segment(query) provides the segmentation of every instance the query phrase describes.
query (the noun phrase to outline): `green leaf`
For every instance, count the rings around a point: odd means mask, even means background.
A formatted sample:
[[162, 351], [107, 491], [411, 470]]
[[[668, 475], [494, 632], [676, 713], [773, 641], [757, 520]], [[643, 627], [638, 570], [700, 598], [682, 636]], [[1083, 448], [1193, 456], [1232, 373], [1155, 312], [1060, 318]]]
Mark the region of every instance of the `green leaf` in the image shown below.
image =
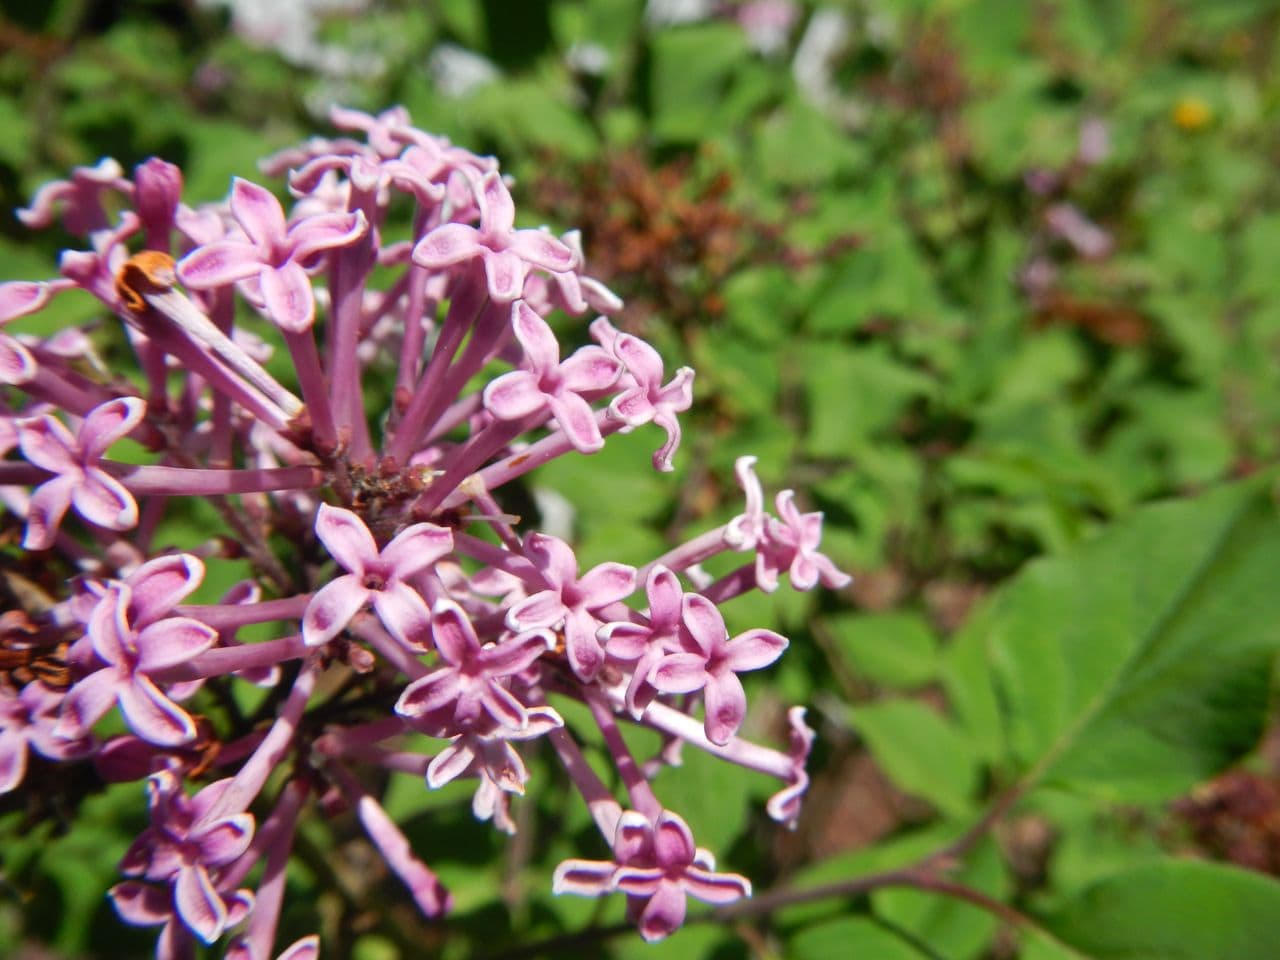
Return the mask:
[[914, 689], [929, 683], [937, 676], [937, 639], [927, 621], [918, 614], [905, 611], [880, 614], [841, 615], [833, 618], [827, 623], [833, 633], [837, 650], [854, 673], [875, 683], [899, 689]]
[[[961, 716], [988, 728], [991, 702], [1000, 704], [1001, 767], [1005, 776], [1026, 776], [1119, 801], [1154, 802], [1174, 796], [1240, 758], [1254, 746], [1263, 728], [1273, 659], [1280, 644], [1280, 592], [1274, 588], [1274, 571], [1280, 563], [1280, 520], [1270, 488], [1273, 476], [1264, 476], [1191, 500], [1147, 506], [1104, 534], [1058, 557], [1034, 562], [970, 620], [954, 643], [949, 659], [970, 665], [962, 682], [948, 678]], [[986, 680], [973, 674], [974, 657], [985, 662]]]
[[1046, 926], [1056, 937], [1085, 956], [1099, 960], [1273, 960], [1280, 937], [1280, 883], [1262, 875], [1218, 864], [1170, 859], [1163, 862], [1144, 865], [1113, 876], [1089, 889], [1063, 910], [1048, 919]]
[[908, 792], [930, 801], [945, 813], [962, 816], [971, 809], [972, 796], [977, 786], [978, 770], [977, 758], [966, 737], [952, 721], [920, 702], [911, 700], [888, 700], [852, 708], [851, 722], [866, 741], [872, 753], [893, 782]]
[[829, 960], [834, 957], [861, 957], [879, 960], [923, 960], [926, 956], [900, 937], [868, 918], [862, 917], [846, 917], [803, 929], [789, 940], [786, 956], [796, 960]]
[[725, 23], [709, 23], [663, 31], [653, 38], [651, 49], [652, 65], [650, 92], [654, 134], [663, 140], [692, 141], [703, 139], [716, 127], [735, 67], [745, 59], [747, 49], [744, 34], [736, 25]]

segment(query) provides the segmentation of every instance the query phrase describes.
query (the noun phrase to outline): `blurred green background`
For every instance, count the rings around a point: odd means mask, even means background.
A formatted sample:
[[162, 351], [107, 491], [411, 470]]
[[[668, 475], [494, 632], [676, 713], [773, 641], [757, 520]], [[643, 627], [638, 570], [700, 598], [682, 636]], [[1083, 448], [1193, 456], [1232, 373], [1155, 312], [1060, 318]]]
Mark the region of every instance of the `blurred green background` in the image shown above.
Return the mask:
[[[628, 301], [620, 323], [699, 375], [674, 479], [646, 468], [657, 436], [642, 429], [589, 458], [557, 461], [535, 479], [572, 500], [585, 561], [643, 561], [740, 510], [733, 459], [754, 452], [768, 491], [795, 486], [806, 508], [826, 512], [826, 551], [857, 579], [840, 597], [782, 592], [729, 605], [730, 628], [776, 624], [793, 646], [771, 675], [752, 677], [753, 735], [780, 741], [786, 704], [807, 703], [819, 736], [811, 797], [798, 832], [784, 835], [762, 816], [771, 785], [695, 756], [655, 785], [723, 865], [769, 888], [851, 876], [937, 847], [1018, 776], [1060, 771], [966, 860], [964, 882], [1036, 919], [1018, 935], [985, 909], [912, 891], [885, 891], [720, 926], [694, 926], [657, 949], [606, 934], [622, 905], [551, 897], [549, 875], [559, 857], [604, 855], [583, 810], [562, 803], [553, 763], [539, 756], [518, 842], [471, 823], [466, 790], [426, 795], [417, 781], [391, 782], [386, 804], [458, 897], [454, 918], [427, 926], [353, 833], [317, 822], [303, 845], [285, 925], [299, 934], [318, 927], [331, 957], [558, 955], [574, 930], [576, 955], [690, 957], [1212, 957], [1220, 941], [1179, 930], [1152, 944], [1175, 908], [1142, 897], [1143, 883], [1197, 885], [1215, 861], [1247, 867], [1193, 902], [1229, 931], [1245, 921], [1212, 910], [1236, 902], [1261, 924], [1223, 957], [1275, 957], [1280, 839], [1279, 751], [1263, 738], [1274, 649], [1275, 518], [1260, 506], [1280, 445], [1280, 185], [1280, 7], [1269, 0], [851, 0], [844, 2], [253, 0], [3, 0], [0, 24], [0, 207], [22, 207], [40, 183], [109, 154], [127, 167], [155, 153], [184, 167], [187, 202], [217, 199], [267, 153], [328, 130], [326, 108], [408, 106], [417, 125], [503, 161], [524, 223], [582, 228], [588, 268]], [[112, 957], [143, 955], [151, 935], [120, 930], [100, 896], [143, 815], [138, 786], [90, 797], [74, 826], [13, 811], [0, 820], [0, 955]], [[1167, 698], [1136, 674], [1063, 694], [1099, 661], [1079, 647], [1150, 614], [1151, 650], [1180, 652]], [[8, 215], [0, 219], [0, 278], [49, 277], [66, 238], [28, 233]], [[1230, 682], [1190, 693], [1215, 641], [1245, 630], [1269, 639], [1239, 652]], [[1128, 754], [1116, 729], [1144, 711], [1196, 731], [1158, 731]], [[1110, 585], [1143, 576], [1142, 611], [1107, 606]], [[1222, 582], [1169, 599], [1159, 585], [1219, 570]], [[1123, 942], [1097, 943], [1097, 904], [1119, 904], [1109, 922]], [[1211, 721], [1224, 696], [1238, 709], [1225, 732]], [[1044, 636], [1038, 660], [1015, 640]]]

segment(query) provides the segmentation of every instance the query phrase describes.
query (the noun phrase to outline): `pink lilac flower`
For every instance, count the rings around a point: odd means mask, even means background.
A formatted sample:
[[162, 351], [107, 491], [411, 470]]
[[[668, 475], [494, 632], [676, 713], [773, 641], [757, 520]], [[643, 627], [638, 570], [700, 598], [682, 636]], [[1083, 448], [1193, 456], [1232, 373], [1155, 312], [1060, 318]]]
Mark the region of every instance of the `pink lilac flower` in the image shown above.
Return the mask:
[[518, 301], [512, 309], [512, 325], [530, 369], [512, 371], [493, 380], [484, 391], [485, 408], [500, 420], [519, 420], [549, 410], [576, 449], [585, 454], [602, 449], [604, 442], [596, 418], [583, 394], [608, 390], [616, 382], [622, 366], [599, 347], [583, 347], [561, 363], [558, 344], [549, 326], [523, 301]]
[[684, 924], [688, 895], [707, 903], [726, 904], [751, 895], [751, 883], [743, 876], [715, 872], [714, 859], [708, 851], [696, 847], [686, 822], [675, 813], [663, 810], [654, 821], [637, 811], [626, 811], [620, 816], [613, 844], [614, 861], [566, 860], [557, 868], [552, 886], [556, 892], [595, 896], [618, 889], [629, 896], [629, 913], [634, 917], [643, 938], [651, 942], [663, 939]]
[[[130, 849], [111, 897], [124, 922], [158, 927], [157, 958], [179, 960], [224, 937], [233, 960], [313, 960], [317, 938], [277, 944], [295, 838], [305, 819], [348, 808], [421, 912], [432, 918], [451, 908], [451, 894], [381, 800], [387, 772], [411, 773], [429, 789], [470, 778], [473, 816], [514, 834], [518, 799], [541, 778], [523, 744], [546, 743], [615, 855], [610, 862], [568, 861], [556, 874], [558, 891], [598, 894], [622, 890], [645, 938], [662, 938], [683, 922], [687, 895], [716, 904], [750, 894], [745, 878], [719, 873], [661, 797], [657, 770], [679, 761], [681, 745], [778, 781], [769, 815], [794, 825], [809, 781], [804, 768], [814, 734], [793, 708], [786, 750], [742, 736], [748, 707], [738, 673], [772, 664], [787, 641], [761, 628], [730, 639], [717, 605], [753, 589], [776, 590], [783, 570], [796, 590], [847, 582], [820, 550], [821, 513], [802, 514], [787, 490], [770, 517], [751, 457], [736, 464], [747, 511], [636, 566], [609, 560], [581, 573], [575, 551], [509, 495], [518, 478], [559, 457], [596, 453], [612, 435], [654, 422], [665, 434], [652, 466], [670, 471], [692, 400], [692, 369], [667, 370], [654, 347], [612, 325], [621, 301], [585, 272], [579, 233], [518, 228], [508, 182], [496, 163], [416, 128], [402, 107], [374, 115], [337, 109], [332, 121], [354, 135], [315, 139], [267, 159], [264, 170], [288, 177], [289, 205], [255, 182], [234, 180], [228, 199], [187, 206], [181, 168], [153, 157], [125, 174], [110, 160], [41, 191], [24, 217], [34, 225], [61, 221], [84, 242], [61, 256], [59, 279], [0, 284], [0, 325], [35, 312], [72, 286], [98, 302], [100, 315], [50, 336], [0, 334], [0, 506], [26, 525], [24, 564], [70, 578], [35, 606], [5, 615], [68, 687], [0, 685], [0, 791], [19, 792], [32, 749], [48, 764], [91, 760], [104, 781], [149, 783], [151, 823]], [[557, 336], [554, 311], [599, 314], [586, 347]], [[634, 758], [624, 724], [650, 729], [664, 745], [654, 757]], [[755, 554], [714, 581], [700, 565], [735, 550]], [[238, 584], [215, 601], [195, 600], [208, 566], [212, 582]], [[90, 728], [122, 720], [131, 730], [97, 746]], [[108, 366], [95, 350], [105, 326], [120, 320]], [[119, 461], [104, 459], [109, 445], [126, 437], [136, 442]], [[71, 530], [62, 521], [73, 506], [86, 523]], [[579, 741], [599, 744], [588, 763]], [[631, 602], [642, 582], [647, 608]]]
[[[231, 779], [216, 781], [189, 798], [182, 793], [180, 779], [167, 770], [158, 772], [149, 778], [151, 824], [127, 851], [121, 863], [122, 873], [145, 882], [170, 886], [175, 916], [205, 943], [215, 942], [227, 926], [233, 912], [218, 889], [213, 876], [218, 868], [228, 865], [246, 852], [254, 834], [254, 818], [246, 812], [228, 816], [211, 816], [217, 802], [231, 784]], [[118, 910], [121, 901], [139, 894], [133, 889], [122, 885], [114, 895]]]
[[347, 573], [329, 582], [310, 600], [302, 622], [305, 643], [312, 646], [328, 642], [336, 636], [369, 601], [385, 626], [400, 643], [421, 648], [426, 645], [431, 616], [423, 598], [407, 581], [452, 550], [452, 535], [447, 529], [428, 523], [413, 524], [400, 533], [380, 550], [361, 518], [349, 510], [321, 504], [315, 522], [315, 534]]
[[765, 629], [749, 630], [730, 641], [721, 613], [714, 604], [698, 594], [686, 594], [682, 602], [683, 639], [687, 637], [685, 651], [668, 654], [652, 666], [647, 679], [660, 692], [675, 694], [702, 691], [705, 704], [705, 728], [708, 739], [719, 746], [727, 743], [741, 726], [746, 712], [746, 694], [736, 673], [761, 669], [773, 663], [786, 648], [788, 641], [776, 633]]
[[53, 543], [63, 516], [72, 505], [87, 521], [114, 530], [128, 530], [137, 524], [137, 504], [123, 485], [98, 465], [107, 448], [130, 433], [141, 421], [145, 413], [145, 403], [137, 398], [121, 398], [98, 406], [84, 419], [74, 436], [58, 419], [48, 415], [19, 423], [19, 442], [24, 458], [54, 475], [32, 492], [23, 547], [34, 550], [48, 549]]
[[464, 728], [479, 721], [482, 713], [498, 724], [516, 731], [524, 729], [528, 722], [527, 709], [500, 681], [527, 668], [553, 645], [554, 639], [546, 630], [533, 630], [511, 639], [481, 646], [474, 628], [462, 608], [452, 600], [440, 599], [432, 610], [430, 620], [431, 636], [436, 649], [446, 664], [409, 685], [401, 695], [395, 707], [397, 713], [410, 719], [445, 713], [438, 721], [444, 727]]
[[581, 680], [591, 680], [603, 664], [603, 650], [595, 635], [602, 624], [593, 612], [628, 597], [635, 588], [635, 568], [613, 562], [601, 564], [579, 577], [577, 560], [568, 544], [555, 537], [534, 533], [527, 538], [525, 549], [549, 587], [523, 599], [507, 612], [506, 621], [509, 628], [516, 631], [534, 630], [540, 627], [559, 628], [563, 630], [570, 665]]
[[62, 695], [36, 679], [28, 683], [18, 692], [0, 683], [0, 795], [11, 792], [22, 783], [26, 773], [29, 754], [31, 750], [51, 760], [73, 760], [93, 753], [94, 743], [90, 737], [66, 738], [56, 735], [57, 713], [62, 703]]
[[532, 267], [554, 272], [571, 272], [578, 264], [574, 252], [560, 241], [540, 230], [514, 229], [514, 204], [499, 174], [495, 171], [484, 175], [476, 186], [475, 195], [479, 210], [479, 228], [456, 222], [441, 224], [419, 240], [413, 251], [414, 262], [428, 268], [448, 267], [478, 259], [482, 262], [488, 282], [489, 296], [497, 303], [509, 303], [520, 297], [528, 270]]
[[104, 665], [75, 684], [67, 694], [58, 731], [69, 736], [82, 736], [116, 704], [131, 728], [142, 739], [161, 746], [178, 746], [193, 739], [196, 731], [190, 716], [161, 690], [152, 676], [183, 663], [212, 646], [217, 635], [211, 628], [191, 618], [171, 617], [148, 622], [130, 612], [137, 609], [130, 586], [120, 582], [108, 588], [94, 610], [87, 631], [93, 650]]
[[205, 290], [255, 278], [268, 315], [286, 331], [300, 332], [311, 327], [315, 317], [315, 300], [307, 271], [308, 262], [317, 254], [350, 243], [364, 233], [368, 226], [360, 213], [319, 214], [288, 225], [279, 202], [267, 189], [237, 177], [233, 185], [230, 204], [232, 214], [244, 232], [244, 237], [216, 241], [197, 248], [178, 264], [178, 276], [191, 289]]

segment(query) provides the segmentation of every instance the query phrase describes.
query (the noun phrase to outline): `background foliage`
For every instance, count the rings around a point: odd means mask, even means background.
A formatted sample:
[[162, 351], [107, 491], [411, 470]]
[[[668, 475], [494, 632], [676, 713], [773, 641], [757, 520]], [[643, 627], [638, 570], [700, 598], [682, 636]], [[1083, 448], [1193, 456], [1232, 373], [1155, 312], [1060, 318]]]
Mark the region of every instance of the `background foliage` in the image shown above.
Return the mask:
[[[309, 825], [284, 924], [323, 930], [330, 957], [531, 956], [569, 949], [606, 957], [1151, 958], [1272, 958], [1280, 933], [1280, 746], [1270, 722], [1280, 625], [1280, 534], [1274, 465], [1280, 448], [1280, 199], [1273, 170], [1280, 155], [1280, 14], [1269, 0], [867, 0], [797, 4], [795, 22], [766, 50], [726, 3], [696, 22], [676, 22], [642, 0], [564, 0], [329, 3], [323, 16], [284, 2], [277, 29], [254, 20], [254, 3], [3, 1], [0, 12], [0, 207], [23, 206], [39, 183], [108, 154], [128, 166], [155, 153], [184, 166], [188, 198], [215, 198], [265, 154], [319, 130], [329, 102], [375, 110], [403, 102], [418, 125], [503, 158], [522, 206], [560, 228], [581, 226], [590, 267], [629, 301], [624, 321], [699, 373], [675, 482], [647, 471], [648, 437], [546, 468], [535, 483], [569, 497], [585, 559], [648, 560], [676, 531], [705, 529], [739, 510], [732, 461], [756, 452], [767, 487], [794, 486], [827, 515], [829, 553], [858, 578], [841, 598], [784, 593], [728, 607], [743, 623], [775, 622], [793, 641], [787, 659], [753, 694], [758, 734], [780, 736], [785, 703], [809, 702], [820, 736], [812, 794], [798, 832], [782, 837], [761, 817], [766, 785], [693, 755], [655, 786], [729, 869], [753, 875], [759, 891], [822, 891], [683, 932], [656, 949], [616, 930], [621, 905], [550, 896], [550, 871], [562, 856], [600, 854], [586, 814], [551, 788], [525, 801], [514, 843], [472, 821], [465, 792], [426, 793], [411, 777], [388, 782], [386, 805], [458, 898], [450, 920], [428, 927], [344, 821]], [[146, 952], [151, 934], [121, 929], [100, 896], [143, 813], [137, 784], [92, 793], [73, 820], [38, 794], [0, 808], [0, 955], [47, 945], [59, 956], [128, 957]], [[2, 278], [50, 276], [61, 241], [0, 218]]]

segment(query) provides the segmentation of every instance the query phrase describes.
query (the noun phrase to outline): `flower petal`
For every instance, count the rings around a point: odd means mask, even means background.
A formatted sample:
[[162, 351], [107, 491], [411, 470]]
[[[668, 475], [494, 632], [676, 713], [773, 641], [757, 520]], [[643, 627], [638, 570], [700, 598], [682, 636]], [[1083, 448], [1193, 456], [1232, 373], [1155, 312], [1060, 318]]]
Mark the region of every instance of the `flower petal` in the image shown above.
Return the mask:
[[107, 669], [96, 671], [83, 678], [70, 688], [66, 695], [54, 734], [72, 739], [85, 735], [97, 721], [107, 714], [116, 702], [117, 677], [114, 670]]
[[20, 785], [25, 776], [27, 761], [27, 739], [20, 731], [14, 728], [0, 729], [0, 796], [12, 791]]
[[286, 235], [286, 222], [281, 204], [275, 196], [265, 188], [242, 178], [236, 177], [233, 181], [230, 199], [230, 208], [233, 215], [253, 243], [265, 252], [283, 241]]
[[679, 929], [683, 923], [686, 915], [687, 905], [686, 897], [681, 887], [675, 883], [663, 882], [653, 895], [642, 911], [638, 924], [639, 933], [648, 942], [655, 942], [664, 938]]
[[635, 590], [636, 569], [629, 565], [613, 562], [606, 562], [595, 567], [583, 575], [577, 583], [577, 590], [582, 599], [580, 604], [589, 609], [597, 609], [630, 596]]
[[576, 450], [585, 454], [595, 453], [604, 447], [604, 441], [592, 407], [578, 394], [565, 391], [548, 397], [548, 405], [559, 426]]
[[682, 606], [682, 622], [691, 637], [705, 656], [709, 658], [713, 656], [724, 647], [728, 640], [728, 636], [723, 617], [714, 603], [699, 594], [688, 593], [684, 596]]
[[474, 628], [462, 608], [454, 600], [440, 599], [430, 613], [431, 633], [437, 649], [445, 660], [457, 668], [472, 662], [479, 657], [481, 650]]
[[682, 877], [681, 884], [687, 894], [703, 902], [720, 905], [729, 903], [752, 896], [752, 888], [748, 879], [737, 874], [723, 873], [714, 873], [691, 865], [685, 871]]
[[429, 764], [426, 776], [426, 783], [432, 789], [438, 789], [460, 776], [464, 775], [474, 759], [474, 754], [464, 737], [459, 737], [444, 748]]
[[516, 370], [499, 376], [488, 384], [483, 393], [484, 408], [499, 420], [512, 421], [537, 413], [547, 408], [547, 398], [542, 391], [536, 377], [528, 371]]
[[520, 344], [531, 369], [541, 376], [545, 374], [559, 365], [560, 351], [558, 342], [548, 323], [522, 299], [513, 304], [510, 317], [513, 333]]
[[676, 694], [693, 692], [703, 688], [708, 682], [705, 658], [697, 654], [689, 653], [676, 653], [664, 657], [649, 673], [648, 682], [662, 692]]
[[46, 415], [17, 422], [19, 444], [23, 457], [34, 465], [57, 474], [79, 471], [79, 457], [75, 438], [62, 422], [51, 416]]
[[572, 249], [548, 232], [534, 229], [522, 229], [514, 232], [507, 240], [507, 248], [527, 263], [554, 273], [567, 273], [579, 266], [579, 258]]
[[99, 526], [118, 531], [129, 530], [136, 526], [138, 521], [138, 506], [132, 495], [118, 480], [96, 467], [84, 471], [81, 482], [72, 489], [72, 502], [79, 514], [86, 520]]
[[184, 257], [175, 267], [180, 280], [188, 287], [195, 290], [203, 290], [225, 286], [259, 275], [268, 265], [263, 262], [261, 252], [251, 244], [238, 239], [225, 239], [208, 243], [195, 249]]
[[483, 247], [481, 251], [489, 294], [492, 301], [499, 304], [508, 303], [516, 300], [521, 296], [527, 271], [526, 263], [514, 253], [507, 251], [496, 252]]
[[137, 634], [136, 641], [138, 656], [137, 669], [146, 672], [159, 671], [187, 661], [211, 648], [218, 638], [217, 631], [205, 624], [190, 617], [171, 617], [151, 623]]
[[565, 389], [578, 393], [608, 390], [616, 383], [622, 371], [622, 365], [599, 346], [584, 346], [563, 361], [559, 367]]
[[564, 620], [567, 610], [561, 598], [559, 590], [545, 590], [525, 598], [508, 610], [505, 621], [507, 626], [514, 631], [520, 631], [539, 628], [553, 628]]
[[315, 320], [315, 301], [310, 279], [303, 268], [296, 261], [289, 261], [279, 268], [262, 270], [259, 277], [264, 305], [271, 319], [283, 330], [290, 333], [300, 333], [310, 329]]
[[399, 581], [391, 581], [381, 590], [370, 591], [374, 609], [390, 634], [401, 643], [414, 649], [426, 649], [431, 635], [431, 614], [420, 594], [406, 583]]
[[33, 491], [28, 501], [26, 530], [22, 544], [25, 549], [38, 551], [47, 549], [54, 544], [62, 520], [71, 504], [72, 497], [79, 478], [78, 474], [59, 476], [42, 484]]
[[319, 214], [301, 219], [288, 229], [288, 234], [292, 249], [292, 261], [304, 264], [317, 253], [352, 243], [368, 230], [368, 223], [362, 211]]
[[114, 442], [126, 436], [142, 421], [147, 409], [146, 402], [137, 397], [120, 397], [95, 407], [85, 418], [79, 428], [77, 437], [85, 462], [97, 461]]
[[733, 672], [727, 670], [709, 679], [703, 691], [705, 708], [704, 731], [712, 743], [722, 746], [728, 743], [740, 728], [746, 713], [746, 696], [741, 682]]
[[19, 385], [29, 382], [36, 374], [37, 364], [30, 352], [16, 339], [8, 335], [0, 334], [0, 384]]
[[406, 579], [427, 568], [453, 550], [452, 532], [447, 528], [428, 523], [418, 523], [404, 529], [381, 551], [381, 558], [393, 566], [396, 578]]
[[186, 926], [208, 945], [214, 942], [222, 933], [227, 921], [226, 907], [213, 885], [206, 870], [200, 866], [185, 868], [179, 872], [174, 888], [174, 901], [178, 915]]
[[558, 865], [553, 876], [553, 893], [595, 897], [612, 892], [612, 879], [616, 866], [612, 861], [595, 861], [575, 859], [567, 859]]
[[735, 672], [741, 672], [761, 669], [775, 662], [788, 647], [788, 640], [775, 632], [765, 629], [752, 629], [741, 634], [728, 643], [724, 661], [727, 668]]
[[379, 552], [372, 536], [363, 521], [353, 511], [321, 503], [315, 521], [315, 532], [330, 554], [340, 565], [353, 574], [363, 575], [367, 565], [379, 558]]
[[190, 716], [156, 687], [150, 679], [140, 674], [135, 674], [130, 682], [117, 684], [116, 691], [121, 711], [133, 732], [143, 739], [160, 746], [178, 746], [188, 743], [195, 738], [196, 729]]
[[412, 261], [418, 265], [431, 269], [438, 269], [469, 260], [479, 255], [484, 248], [481, 244], [478, 231], [469, 225], [458, 223], [446, 223], [431, 230], [416, 244], [412, 252]]
[[202, 583], [204, 572], [203, 564], [196, 556], [189, 554], [172, 554], [152, 559], [138, 567], [126, 580], [132, 591], [130, 605], [134, 623], [143, 626], [166, 615]]
[[543, 629], [538, 629], [495, 644], [489, 644], [478, 654], [487, 676], [507, 676], [524, 670], [555, 644], [553, 635]]
[[409, 684], [402, 693], [395, 706], [395, 712], [403, 717], [414, 718], [431, 713], [442, 708], [458, 697], [461, 685], [457, 672], [449, 668], [441, 668]]
[[354, 575], [345, 575], [331, 581], [314, 594], [307, 606], [302, 621], [302, 631], [304, 642], [307, 646], [317, 646], [327, 643], [345, 628], [352, 618], [368, 600], [371, 592], [361, 584], [360, 579]]

